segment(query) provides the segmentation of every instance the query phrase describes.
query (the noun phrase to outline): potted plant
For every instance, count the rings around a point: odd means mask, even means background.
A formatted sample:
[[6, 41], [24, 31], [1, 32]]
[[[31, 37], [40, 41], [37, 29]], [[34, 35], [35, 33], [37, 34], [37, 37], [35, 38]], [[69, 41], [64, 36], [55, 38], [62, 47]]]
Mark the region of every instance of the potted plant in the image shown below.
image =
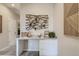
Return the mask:
[[55, 32], [49, 32], [48, 34], [49, 38], [56, 38]]

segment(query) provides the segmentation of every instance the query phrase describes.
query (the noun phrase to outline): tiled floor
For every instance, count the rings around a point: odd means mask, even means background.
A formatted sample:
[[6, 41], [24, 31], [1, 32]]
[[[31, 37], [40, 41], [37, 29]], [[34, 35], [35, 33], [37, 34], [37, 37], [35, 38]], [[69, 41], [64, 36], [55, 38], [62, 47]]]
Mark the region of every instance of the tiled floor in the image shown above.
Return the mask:
[[0, 56], [16, 56], [16, 46], [12, 46], [10, 47], [4, 51], [0, 51]]
[[[0, 51], [0, 56], [16, 56], [16, 46], [12, 46], [10, 47], [4, 51]], [[21, 55], [22, 56], [39, 56], [39, 52], [37, 51], [27, 51], [29, 52], [24, 51]]]

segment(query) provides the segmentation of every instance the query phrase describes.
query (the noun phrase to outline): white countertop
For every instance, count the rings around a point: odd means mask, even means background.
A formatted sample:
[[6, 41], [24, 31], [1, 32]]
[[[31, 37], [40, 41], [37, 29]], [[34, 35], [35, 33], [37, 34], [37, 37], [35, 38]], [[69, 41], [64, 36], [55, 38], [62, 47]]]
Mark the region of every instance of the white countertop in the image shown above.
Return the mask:
[[19, 40], [53, 40], [58, 38], [45, 38], [33, 37], [20, 37], [16, 39]]

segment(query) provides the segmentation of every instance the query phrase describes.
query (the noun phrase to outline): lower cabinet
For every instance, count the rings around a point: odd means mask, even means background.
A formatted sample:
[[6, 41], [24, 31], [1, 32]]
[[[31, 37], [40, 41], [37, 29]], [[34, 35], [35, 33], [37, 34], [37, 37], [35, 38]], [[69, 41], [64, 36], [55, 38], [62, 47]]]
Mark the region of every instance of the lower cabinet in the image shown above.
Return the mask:
[[[23, 40], [17, 39], [16, 42], [16, 55], [18, 56], [24, 51], [22, 50], [26, 51], [25, 50], [29, 51], [27, 50], [32, 51], [39, 51], [39, 56], [57, 56], [58, 54], [58, 40], [56, 39], [49, 39], [39, 40], [35, 40], [35, 43], [34, 40], [32, 44], [30, 40], [29, 44], [28, 45], [28, 40]], [[25, 45], [25, 43], [26, 43], [26, 44]], [[29, 48], [28, 49], [28, 47], [29, 47]]]
[[57, 56], [58, 54], [58, 48], [57, 39], [48, 39], [44, 40], [39, 40], [39, 52], [40, 50], [39, 55], [42, 56]]

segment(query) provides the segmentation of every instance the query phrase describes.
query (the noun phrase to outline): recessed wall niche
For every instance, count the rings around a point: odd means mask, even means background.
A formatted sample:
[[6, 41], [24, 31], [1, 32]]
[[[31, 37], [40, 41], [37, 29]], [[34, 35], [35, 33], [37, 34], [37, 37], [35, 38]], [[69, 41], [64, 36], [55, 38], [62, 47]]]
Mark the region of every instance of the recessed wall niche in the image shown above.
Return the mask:
[[65, 3], [64, 6], [64, 34], [66, 35], [79, 36], [79, 13], [78, 15], [79, 11], [78, 8], [79, 10], [79, 4], [77, 3]]
[[48, 15], [38, 15], [26, 14], [26, 20], [25, 18], [26, 24], [25, 23], [26, 30], [31, 30], [32, 29], [37, 30], [44, 29], [48, 28]]

